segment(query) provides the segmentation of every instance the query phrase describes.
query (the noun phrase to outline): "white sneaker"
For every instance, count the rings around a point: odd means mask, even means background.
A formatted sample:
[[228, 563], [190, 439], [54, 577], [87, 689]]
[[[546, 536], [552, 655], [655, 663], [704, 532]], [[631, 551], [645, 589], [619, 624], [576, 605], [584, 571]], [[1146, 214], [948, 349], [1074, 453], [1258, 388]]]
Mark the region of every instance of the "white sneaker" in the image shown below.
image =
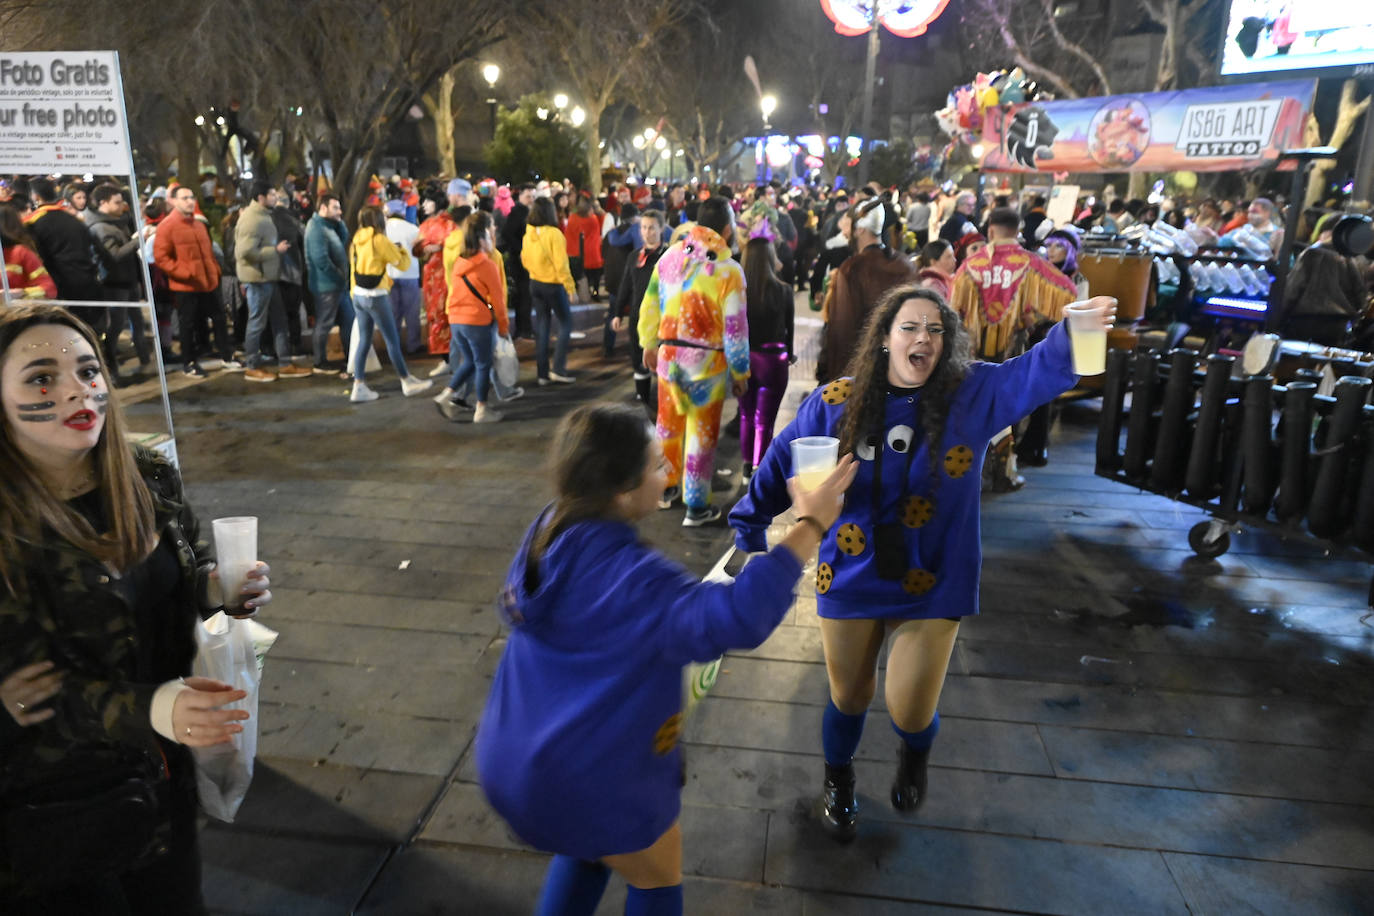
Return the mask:
[[242, 361], [235, 359], [223, 360], [222, 367], [222, 371], [229, 372], [239, 372], [244, 371], [245, 365]]
[[379, 398], [379, 394], [368, 387], [364, 382], [355, 380], [350, 397], [350, 401], [354, 403], [360, 403], [374, 401]]
[[453, 393], [453, 388], [445, 387], [440, 393], [433, 398], [433, 402], [437, 404], [441, 404], [448, 400]]
[[428, 378], [435, 378], [443, 375], [449, 372], [449, 363], [445, 360], [432, 369], [428, 374]]
[[421, 393], [430, 389], [434, 385], [433, 380], [419, 379], [409, 375], [401, 379], [401, 385], [404, 397], [409, 397]]
[[523, 387], [517, 387], [510, 389], [505, 397], [501, 399], [503, 403], [517, 400], [525, 395], [525, 391]]
[[489, 408], [484, 404], [478, 404], [474, 413], [473, 423], [488, 423], [497, 422], [503, 419], [503, 414]]
[[550, 379], [555, 382], [565, 384], [570, 384], [577, 380], [573, 377], [554, 372], [550, 372]]

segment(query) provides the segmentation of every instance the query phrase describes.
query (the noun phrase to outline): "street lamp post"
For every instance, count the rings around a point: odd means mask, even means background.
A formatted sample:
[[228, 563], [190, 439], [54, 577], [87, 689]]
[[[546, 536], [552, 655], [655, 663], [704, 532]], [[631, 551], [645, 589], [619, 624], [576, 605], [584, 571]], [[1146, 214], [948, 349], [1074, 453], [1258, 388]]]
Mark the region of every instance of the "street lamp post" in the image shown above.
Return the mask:
[[490, 125], [493, 138], [495, 137], [497, 121], [496, 117], [497, 101], [494, 95], [494, 87], [500, 75], [500, 69], [498, 65], [493, 63], [483, 66], [482, 75], [488, 84], [491, 95], [487, 100], [490, 113]]
[[858, 186], [863, 188], [868, 182], [870, 161], [872, 114], [876, 73], [876, 61], [879, 50], [879, 2], [873, 0], [872, 4], [865, 74], [862, 120]]

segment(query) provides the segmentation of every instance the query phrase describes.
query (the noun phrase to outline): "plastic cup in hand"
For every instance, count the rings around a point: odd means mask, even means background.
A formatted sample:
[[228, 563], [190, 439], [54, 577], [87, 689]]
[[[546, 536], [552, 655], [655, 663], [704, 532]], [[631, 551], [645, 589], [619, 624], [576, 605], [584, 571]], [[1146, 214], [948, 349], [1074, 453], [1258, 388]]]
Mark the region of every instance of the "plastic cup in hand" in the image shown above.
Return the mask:
[[245, 601], [242, 592], [249, 572], [255, 567], [257, 560], [257, 517], [230, 517], [214, 519], [212, 523], [217, 559], [217, 569], [225, 607], [232, 610], [240, 609]]
[[837, 464], [839, 440], [833, 437], [824, 436], [799, 437], [792, 441], [793, 472], [803, 490], [813, 490], [823, 483], [834, 470]]
[[[1095, 304], [1091, 301], [1071, 303], [1064, 309], [1069, 321], [1074, 373], [1080, 376], [1095, 376], [1105, 372], [1107, 344], [1107, 331], [1102, 318], [1108, 308], [1106, 304]], [[1116, 305], [1114, 298], [1110, 304]]]

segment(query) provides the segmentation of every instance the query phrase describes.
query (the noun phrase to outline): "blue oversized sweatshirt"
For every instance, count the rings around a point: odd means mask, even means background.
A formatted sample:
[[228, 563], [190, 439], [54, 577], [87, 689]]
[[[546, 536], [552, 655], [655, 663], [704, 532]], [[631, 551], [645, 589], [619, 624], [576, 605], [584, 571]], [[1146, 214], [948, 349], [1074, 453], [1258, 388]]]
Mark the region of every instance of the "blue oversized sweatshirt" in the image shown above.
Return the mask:
[[538, 520], [530, 529], [509, 572], [499, 607], [511, 630], [477, 733], [476, 757], [479, 779], [491, 805], [526, 843], [543, 850], [590, 859], [647, 848], [679, 817], [682, 762], [677, 743], [682, 721], [682, 668], [687, 662], [711, 660], [729, 649], [754, 647], [763, 642], [788, 611], [801, 566], [785, 547], [750, 562], [733, 584], [707, 584], [639, 542], [632, 526], [603, 520], [576, 523], [556, 537], [538, 564], [540, 584], [530, 592], [524, 585], [528, 553]]
[[[888, 393], [883, 427], [856, 450], [860, 469], [846, 496], [844, 510], [821, 544], [816, 584], [818, 615], [833, 618], [946, 618], [977, 614], [981, 557], [979, 502], [984, 455], [991, 437], [1074, 385], [1069, 335], [1062, 322], [1051, 329], [1046, 339], [1023, 355], [1000, 364], [975, 363], [953, 396], [937, 456], [936, 471], [932, 473], [930, 448], [916, 414], [921, 389]], [[802, 436], [838, 435], [852, 383], [843, 378], [812, 393], [802, 405], [795, 420], [775, 438], [751, 482], [748, 493], [729, 514], [740, 550], [766, 550], [766, 530], [772, 519], [790, 506], [785, 480], [792, 475], [791, 441]], [[886, 524], [900, 542], [904, 565], [900, 579], [878, 577], [874, 541], [876, 523]], [[882, 449], [882, 479], [875, 513], [873, 480], [877, 450]]]

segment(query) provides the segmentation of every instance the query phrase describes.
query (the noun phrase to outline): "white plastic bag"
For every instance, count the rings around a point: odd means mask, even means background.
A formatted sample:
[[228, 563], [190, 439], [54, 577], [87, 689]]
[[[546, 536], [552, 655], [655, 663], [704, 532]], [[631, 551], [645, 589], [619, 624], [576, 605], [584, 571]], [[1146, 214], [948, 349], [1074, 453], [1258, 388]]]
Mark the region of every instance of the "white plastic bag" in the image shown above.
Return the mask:
[[246, 698], [223, 708], [248, 710], [250, 718], [242, 722], [243, 731], [233, 736], [232, 743], [192, 749], [196, 764], [197, 785], [202, 808], [210, 816], [226, 822], [232, 822], [251, 782], [258, 735], [258, 700], [263, 657], [277, 637], [277, 633], [253, 620], [231, 618], [220, 612], [196, 626], [197, 654], [192, 667], [193, 674], [225, 682], [248, 692]]
[[519, 370], [519, 362], [515, 347], [512, 340], [506, 336], [496, 335], [493, 353], [493, 361], [497, 377], [501, 384], [507, 388], [514, 388], [518, 380]]
[[[353, 364], [354, 355], [359, 344], [359, 336], [358, 323], [355, 321], [352, 327], [351, 337], [347, 360], [345, 368], [351, 373], [353, 369]], [[381, 364], [371, 340], [367, 343], [368, 349], [364, 373], [375, 372], [381, 370]]]

